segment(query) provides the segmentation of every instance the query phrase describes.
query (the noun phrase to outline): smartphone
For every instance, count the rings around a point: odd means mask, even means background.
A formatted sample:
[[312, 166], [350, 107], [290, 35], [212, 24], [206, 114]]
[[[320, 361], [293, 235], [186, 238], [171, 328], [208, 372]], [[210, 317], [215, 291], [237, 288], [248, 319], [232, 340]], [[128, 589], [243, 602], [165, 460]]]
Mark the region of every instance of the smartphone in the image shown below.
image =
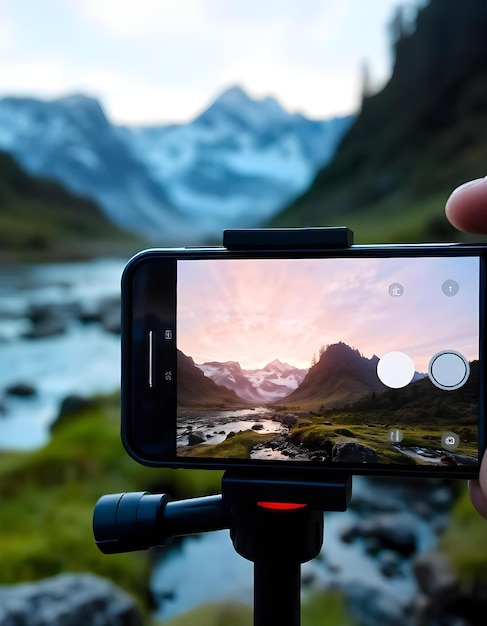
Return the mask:
[[470, 478], [478, 475], [479, 461], [485, 448], [485, 294], [487, 250], [481, 245], [437, 244], [431, 245], [354, 246], [332, 250], [228, 250], [224, 248], [158, 249], [143, 251], [129, 261], [122, 276], [122, 439], [127, 452], [139, 462], [150, 466], [193, 468], [292, 468], [297, 471], [328, 470], [358, 474]]

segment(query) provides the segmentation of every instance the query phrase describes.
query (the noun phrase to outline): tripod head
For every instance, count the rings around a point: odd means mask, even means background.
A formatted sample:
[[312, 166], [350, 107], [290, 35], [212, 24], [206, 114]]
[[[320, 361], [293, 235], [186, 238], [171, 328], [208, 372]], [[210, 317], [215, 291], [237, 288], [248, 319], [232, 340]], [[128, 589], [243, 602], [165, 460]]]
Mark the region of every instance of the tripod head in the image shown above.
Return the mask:
[[[94, 509], [93, 528], [96, 545], [105, 554], [111, 554], [142, 550], [165, 545], [174, 537], [232, 528], [239, 520], [257, 512], [307, 514], [316, 511], [345, 511], [351, 498], [351, 476], [323, 478], [318, 472], [307, 474], [307, 478], [299, 479], [276, 472], [244, 474], [227, 471], [222, 478], [222, 494], [173, 501], [169, 494], [154, 494], [143, 491], [104, 495], [98, 501]], [[281, 515], [281, 521], [286, 517]]]
[[324, 511], [344, 511], [348, 506], [351, 496], [352, 477], [334, 477], [322, 472], [303, 472], [303, 478], [274, 472], [243, 473], [227, 471], [222, 478], [222, 494], [174, 501], [166, 494], [152, 494], [148, 492], [121, 493], [102, 496], [96, 504], [93, 519], [93, 528], [96, 544], [103, 553], [110, 554], [140, 550], [166, 545], [173, 537], [200, 533], [228, 528], [235, 550], [243, 557], [254, 562], [254, 622], [256, 626], [276, 622], [283, 625], [298, 626], [300, 622], [300, 565], [318, 555], [323, 544], [324, 522]]

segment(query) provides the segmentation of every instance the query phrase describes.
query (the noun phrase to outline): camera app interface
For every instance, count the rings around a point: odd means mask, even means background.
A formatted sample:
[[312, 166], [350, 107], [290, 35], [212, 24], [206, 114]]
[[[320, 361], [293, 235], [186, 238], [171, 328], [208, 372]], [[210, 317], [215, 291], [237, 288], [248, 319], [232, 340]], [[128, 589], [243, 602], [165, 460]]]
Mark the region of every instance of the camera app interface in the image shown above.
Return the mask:
[[225, 458], [296, 461], [332, 465], [336, 463], [456, 466], [477, 464], [480, 258], [476, 257], [437, 257], [429, 258], [281, 259], [246, 259], [177, 261], [177, 342], [178, 350], [177, 395], [178, 400], [177, 455], [183, 457]]

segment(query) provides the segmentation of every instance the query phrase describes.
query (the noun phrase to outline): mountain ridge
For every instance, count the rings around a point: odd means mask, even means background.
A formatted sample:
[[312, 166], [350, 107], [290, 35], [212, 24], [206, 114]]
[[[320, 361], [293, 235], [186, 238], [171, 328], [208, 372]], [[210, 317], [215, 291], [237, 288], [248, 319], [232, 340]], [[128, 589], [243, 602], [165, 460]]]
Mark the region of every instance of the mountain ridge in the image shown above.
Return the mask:
[[96, 203], [88, 198], [73, 194], [57, 182], [47, 179], [32, 176], [25, 172], [9, 154], [0, 151], [0, 261], [5, 262], [85, 259], [103, 255], [134, 254], [142, 242], [124, 232], [110, 222]]
[[125, 230], [136, 232], [150, 240], [172, 245], [202, 243], [211, 238], [220, 240], [224, 228], [254, 226], [273, 214], [305, 188], [319, 167], [331, 157], [341, 137], [352, 120], [351, 116], [331, 120], [311, 121], [297, 114], [287, 113], [274, 99], [253, 100], [240, 88], [233, 87], [222, 94], [204, 111], [189, 123], [141, 127], [116, 126], [111, 123], [98, 100], [82, 94], [74, 94], [53, 100], [8, 97], [0, 100], [0, 148], [13, 156], [25, 170], [32, 174], [56, 179], [73, 192], [94, 198], [112, 222]]
[[308, 403], [319, 404], [324, 407], [332, 406], [337, 407], [354, 401], [373, 391], [384, 391], [388, 388], [380, 381], [377, 375], [377, 365], [380, 359], [375, 355], [370, 358], [365, 357], [357, 350], [342, 342], [337, 342], [326, 347], [318, 360], [309, 370], [300, 386], [281, 401], [287, 405], [291, 404]]
[[207, 362], [196, 365], [204, 374], [218, 384], [234, 391], [243, 399], [250, 402], [269, 403], [280, 399], [284, 397], [301, 383], [306, 371], [275, 359], [262, 368], [252, 369], [243, 369], [237, 361], [216, 362]]
[[248, 404], [236, 395], [235, 392], [216, 383], [205, 375], [195, 364], [193, 359], [179, 350], [177, 351], [178, 395], [178, 408], [189, 409], [205, 409], [238, 408]]

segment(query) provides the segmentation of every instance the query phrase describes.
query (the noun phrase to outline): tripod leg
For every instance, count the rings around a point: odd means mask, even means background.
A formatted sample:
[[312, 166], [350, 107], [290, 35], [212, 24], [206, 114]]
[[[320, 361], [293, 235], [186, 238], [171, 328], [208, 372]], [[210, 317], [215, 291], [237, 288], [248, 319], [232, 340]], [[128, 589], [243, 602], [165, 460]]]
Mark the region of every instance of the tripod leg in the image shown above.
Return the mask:
[[301, 567], [300, 563], [278, 562], [271, 562], [267, 559], [254, 561], [254, 626], [296, 626], [300, 626], [301, 590]]

